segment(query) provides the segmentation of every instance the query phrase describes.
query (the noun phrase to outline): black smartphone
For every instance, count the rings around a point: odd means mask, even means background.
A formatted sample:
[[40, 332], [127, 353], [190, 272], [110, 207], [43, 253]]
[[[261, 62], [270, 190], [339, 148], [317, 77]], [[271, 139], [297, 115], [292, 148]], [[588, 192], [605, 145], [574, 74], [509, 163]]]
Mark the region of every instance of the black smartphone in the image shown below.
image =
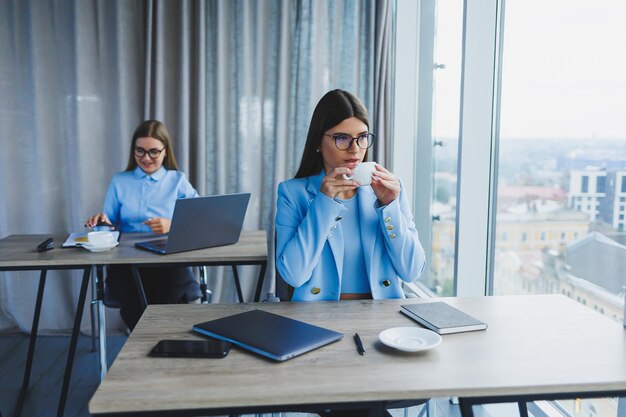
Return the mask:
[[204, 339], [202, 340], [162, 340], [157, 343], [150, 352], [150, 356], [167, 357], [181, 357], [204, 358], [221, 358], [226, 357], [232, 345], [231, 343], [215, 339]]

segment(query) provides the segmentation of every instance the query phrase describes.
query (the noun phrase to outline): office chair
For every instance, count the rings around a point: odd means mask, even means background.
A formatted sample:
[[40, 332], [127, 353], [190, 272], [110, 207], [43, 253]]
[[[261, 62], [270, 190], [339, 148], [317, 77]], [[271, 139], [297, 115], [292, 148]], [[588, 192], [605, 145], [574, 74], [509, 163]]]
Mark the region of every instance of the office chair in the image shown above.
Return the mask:
[[201, 304], [207, 304], [211, 302], [212, 294], [211, 290], [208, 289], [207, 284], [207, 279], [206, 281], [207, 273], [206, 266], [199, 266], [199, 279], [201, 294]]
[[[207, 273], [206, 266], [200, 266], [199, 269], [198, 279], [201, 292], [200, 302], [203, 304], [211, 303], [212, 292], [208, 289], [207, 282]], [[106, 307], [113, 308], [121, 308], [121, 304], [119, 300], [118, 300], [110, 294], [108, 290], [105, 285], [104, 293], [102, 297], [103, 302]]]
[[[278, 270], [275, 263], [275, 290], [274, 297], [270, 297], [270, 301], [275, 301], [290, 302], [292, 298], [294, 289], [283, 279]], [[274, 259], [276, 259], [277, 237], [274, 232]]]

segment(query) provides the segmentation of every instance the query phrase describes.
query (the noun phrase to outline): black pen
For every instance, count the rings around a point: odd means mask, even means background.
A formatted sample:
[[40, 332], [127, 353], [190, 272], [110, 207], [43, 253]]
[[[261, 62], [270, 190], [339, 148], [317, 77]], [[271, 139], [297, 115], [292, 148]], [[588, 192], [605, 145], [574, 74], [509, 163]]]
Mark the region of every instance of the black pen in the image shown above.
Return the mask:
[[357, 332], [354, 335], [354, 340], [356, 344], [358, 353], [361, 355], [364, 355], [365, 351], [361, 340]]

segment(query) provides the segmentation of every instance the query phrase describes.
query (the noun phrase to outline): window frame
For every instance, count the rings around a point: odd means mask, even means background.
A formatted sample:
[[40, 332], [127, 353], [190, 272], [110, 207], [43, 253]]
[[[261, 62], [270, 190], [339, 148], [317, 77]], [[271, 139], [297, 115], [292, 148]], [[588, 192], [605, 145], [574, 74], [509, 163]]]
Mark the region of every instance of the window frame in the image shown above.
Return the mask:
[[[459, 143], [455, 253], [455, 296], [491, 295], [492, 291], [491, 277], [493, 268], [492, 252], [495, 241], [495, 226], [494, 222], [497, 182], [497, 155], [498, 110], [502, 29], [503, 0], [478, 0], [464, 3], [464, 25]], [[434, 0], [415, 2], [411, 0], [396, 0], [397, 31], [396, 42], [396, 69], [394, 103], [395, 114], [393, 132], [394, 142], [390, 166], [405, 183], [416, 219], [417, 228], [429, 259], [431, 218], [430, 209], [432, 194], [432, 147], [431, 120], [426, 117], [432, 115], [432, 88], [422, 88], [428, 79], [423, 71], [429, 71], [432, 83], [432, 57], [420, 57], [418, 45], [432, 43], [434, 34], [422, 26], [418, 34], [415, 21], [426, 24], [430, 9], [434, 10]], [[411, 36], [419, 42], [405, 43]], [[406, 113], [413, 114], [407, 119]]]

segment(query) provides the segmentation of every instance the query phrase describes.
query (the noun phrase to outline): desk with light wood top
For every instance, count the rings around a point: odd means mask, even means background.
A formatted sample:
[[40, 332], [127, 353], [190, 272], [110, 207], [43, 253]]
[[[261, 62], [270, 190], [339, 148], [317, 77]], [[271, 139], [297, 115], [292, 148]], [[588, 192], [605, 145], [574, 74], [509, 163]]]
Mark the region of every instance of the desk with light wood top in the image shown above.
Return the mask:
[[94, 253], [89, 254], [100, 264], [114, 265], [119, 264], [129, 264], [135, 268], [179, 265], [186, 266], [210, 266], [227, 265], [232, 266], [239, 302], [244, 302], [236, 267], [244, 265], [259, 265], [260, 267], [253, 301], [260, 301], [261, 294], [267, 263], [268, 252], [267, 247], [266, 234], [264, 230], [242, 231], [238, 242], [233, 244], [164, 255], [134, 247], [135, 243], [156, 238], [152, 234], [136, 233], [122, 233], [119, 246], [110, 251]]
[[83, 269], [83, 275], [68, 357], [57, 416], [63, 415], [71, 375], [73, 359], [91, 270], [95, 265], [97, 272], [95, 305], [98, 310], [98, 325], [100, 332], [100, 355], [101, 375], [102, 379], [107, 372], [104, 324], [104, 309], [102, 301], [104, 292], [103, 267], [107, 265], [127, 264], [134, 268], [151, 266], [174, 265], [196, 266], [229, 265], [233, 267], [239, 298], [243, 300], [236, 270], [237, 265], [260, 265], [255, 294], [255, 301], [259, 300], [267, 263], [267, 245], [265, 231], [242, 231], [239, 241], [235, 244], [166, 255], [162, 255], [135, 248], [134, 242], [155, 238], [150, 234], [122, 234], [119, 245], [110, 251], [92, 253], [82, 248], [61, 248], [68, 234], [53, 236], [55, 249], [40, 253], [36, 251], [36, 246], [51, 235], [12, 235], [0, 240], [0, 271], [41, 270], [40, 281], [31, 334], [24, 379], [17, 408], [20, 409], [28, 386], [47, 272], [49, 270]]
[[243, 265], [249, 263], [259, 264], [267, 261], [267, 246], [265, 230], [256, 231], [242, 231], [239, 241], [235, 244], [165, 255], [160, 255], [133, 247], [135, 242], [156, 237], [152, 234], [126, 233], [121, 234], [120, 245], [109, 251], [92, 253], [84, 249], [78, 248], [69, 248], [61, 249], [61, 245], [67, 239], [67, 234], [53, 235], [55, 250], [39, 253], [35, 249], [38, 243], [51, 235], [12, 235], [0, 240], [0, 270], [39, 270], [43, 268], [54, 269], [66, 269], [70, 267], [75, 267], [79, 268], [85, 265], [108, 265], [125, 264], [152, 265], [177, 264], [194, 265], [218, 262], [231, 262]]
[[[134, 247], [135, 242], [154, 238], [153, 234], [123, 233], [118, 246], [108, 251], [92, 253], [82, 248], [60, 248], [68, 235], [54, 235], [55, 250], [39, 253], [35, 249], [36, 245], [51, 235], [12, 235], [0, 240], [0, 270], [28, 270], [77, 269], [89, 266], [117, 265], [124, 264], [139, 267], [174, 265], [196, 266], [205, 265], [260, 265], [261, 269], [257, 283], [254, 300], [259, 302], [267, 261], [267, 246], [265, 230], [243, 231], [238, 242], [234, 244], [166, 255], [161, 255]], [[244, 301], [237, 281], [237, 289], [240, 301]]]
[[[488, 324], [490, 328], [484, 331], [444, 335], [442, 344], [431, 350], [413, 353], [400, 352], [381, 344], [377, 337], [383, 329], [399, 326], [417, 326], [410, 319], [399, 313], [400, 304], [419, 302], [415, 300], [343, 301], [339, 302], [211, 305], [161, 305], [149, 307], [90, 402], [89, 411], [93, 416], [134, 415], [214, 415], [277, 411], [322, 409], [328, 406], [349, 406], [357, 403], [375, 405], [384, 401], [454, 396], [460, 397], [463, 416], [471, 415], [471, 403], [528, 400], [535, 398], [612, 395], [626, 393], [626, 332], [622, 326], [562, 296], [556, 295], [534, 296], [506, 296], [471, 298], [448, 298], [444, 300]], [[339, 341], [281, 363], [274, 362], [234, 347], [225, 359], [195, 359], [151, 358], [146, 355], [157, 341], [166, 338], [194, 339], [200, 337], [190, 332], [193, 324], [240, 312], [252, 308], [263, 309], [342, 332], [346, 335]], [[359, 333], [366, 349], [365, 356], [358, 355], [352, 337], [355, 332]]]

